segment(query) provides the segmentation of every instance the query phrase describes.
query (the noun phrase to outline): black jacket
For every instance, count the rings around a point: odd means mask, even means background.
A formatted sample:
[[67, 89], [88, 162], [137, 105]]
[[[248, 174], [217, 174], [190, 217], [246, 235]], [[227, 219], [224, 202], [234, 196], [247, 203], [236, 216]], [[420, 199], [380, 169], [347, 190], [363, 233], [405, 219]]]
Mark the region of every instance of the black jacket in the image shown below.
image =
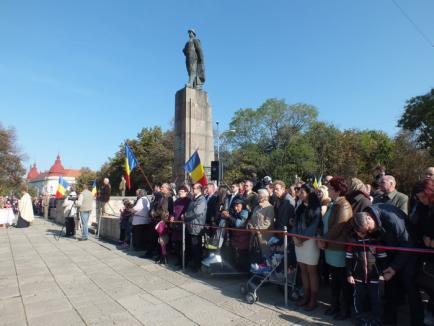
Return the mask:
[[283, 199], [279, 198], [275, 204], [275, 229], [279, 230], [283, 230], [286, 225], [288, 232], [291, 228], [290, 221], [294, 219], [295, 215], [295, 203], [293, 198], [286, 192]]
[[[407, 230], [408, 217], [402, 210], [390, 204], [375, 204], [365, 209], [364, 211], [368, 212], [374, 219], [378, 229], [382, 243], [387, 246], [400, 247], [411, 247], [411, 242], [409, 234]], [[397, 251], [388, 251], [389, 261], [389, 266], [393, 268], [396, 271], [402, 269], [407, 262], [409, 257], [407, 252]]]
[[367, 246], [358, 246], [348, 245], [346, 251], [346, 268], [347, 276], [353, 276], [356, 282], [371, 283], [378, 283], [379, 278], [383, 271], [383, 270], [387, 268], [387, 255], [385, 250], [380, 248], [369, 247], [369, 245], [376, 245], [380, 244], [379, 240], [372, 237], [366, 238], [361, 238], [357, 237], [353, 242], [359, 245], [363, 244]]

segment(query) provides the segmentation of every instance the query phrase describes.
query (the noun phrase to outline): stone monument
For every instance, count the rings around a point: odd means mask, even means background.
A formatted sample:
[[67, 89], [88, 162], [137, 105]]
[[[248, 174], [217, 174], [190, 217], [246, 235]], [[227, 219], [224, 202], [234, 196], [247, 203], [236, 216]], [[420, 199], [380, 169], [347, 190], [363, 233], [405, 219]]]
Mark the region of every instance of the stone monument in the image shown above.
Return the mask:
[[197, 149], [202, 164], [207, 172], [208, 181], [211, 162], [214, 158], [213, 124], [212, 121], [212, 110], [208, 100], [208, 93], [202, 90], [202, 86], [205, 81], [205, 73], [203, 52], [200, 45], [200, 41], [196, 37], [196, 32], [193, 30], [188, 30], [189, 39], [183, 50], [186, 57], [186, 65], [189, 77], [189, 80], [185, 87], [178, 91], [175, 96], [175, 117], [174, 164], [173, 175], [177, 185], [184, 183], [188, 179], [183, 166]]

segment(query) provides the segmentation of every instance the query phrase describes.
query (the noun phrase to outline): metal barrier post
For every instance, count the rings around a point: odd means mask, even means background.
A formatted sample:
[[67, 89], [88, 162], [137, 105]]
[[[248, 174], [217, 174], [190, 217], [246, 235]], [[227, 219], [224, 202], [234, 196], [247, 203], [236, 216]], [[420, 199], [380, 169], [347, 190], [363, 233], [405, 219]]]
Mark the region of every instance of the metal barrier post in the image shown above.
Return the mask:
[[285, 225], [284, 230], [284, 298], [285, 306], [289, 305], [288, 304], [288, 256], [288, 241], [287, 232], [287, 228]]
[[182, 269], [185, 270], [185, 224], [183, 221], [182, 226]]

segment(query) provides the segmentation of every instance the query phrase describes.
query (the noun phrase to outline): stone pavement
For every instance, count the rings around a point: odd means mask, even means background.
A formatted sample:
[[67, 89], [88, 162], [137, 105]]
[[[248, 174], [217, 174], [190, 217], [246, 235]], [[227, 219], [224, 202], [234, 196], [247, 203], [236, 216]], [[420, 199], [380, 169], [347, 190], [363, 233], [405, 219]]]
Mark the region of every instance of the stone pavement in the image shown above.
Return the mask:
[[283, 307], [283, 296], [281, 291], [273, 286], [268, 286], [259, 292], [259, 302], [252, 305], [245, 303], [244, 298], [239, 292], [240, 286], [246, 280], [241, 278], [212, 278], [199, 274], [190, 274], [157, 265], [151, 261], [140, 258], [134, 253], [117, 250], [115, 245], [93, 239], [83, 242], [67, 238], [55, 239], [53, 235], [61, 228], [57, 225], [37, 218], [32, 226], [26, 229], [0, 229], [0, 325], [62, 325], [206, 325], [352, 325], [349, 321], [338, 323], [323, 315], [324, 305], [307, 315], [290, 301], [288, 309]]

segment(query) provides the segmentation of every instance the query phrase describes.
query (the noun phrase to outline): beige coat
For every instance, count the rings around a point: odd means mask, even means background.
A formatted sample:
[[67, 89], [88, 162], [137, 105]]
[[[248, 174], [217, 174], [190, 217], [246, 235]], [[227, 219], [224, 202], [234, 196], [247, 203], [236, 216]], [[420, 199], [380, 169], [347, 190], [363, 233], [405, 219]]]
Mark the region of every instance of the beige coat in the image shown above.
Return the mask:
[[[275, 214], [274, 207], [268, 201], [264, 203], [260, 203], [256, 207], [253, 212], [250, 220], [248, 224], [249, 228], [262, 230], [267, 229], [272, 229], [274, 225], [274, 220]], [[263, 233], [257, 232], [256, 235], [261, 248], [262, 254], [266, 256], [269, 254], [269, 249], [267, 245], [267, 241], [274, 235], [271, 233]], [[252, 235], [250, 245], [250, 249], [252, 249], [254, 237]]]
[[92, 192], [87, 189], [84, 189], [80, 194], [78, 198], [77, 205], [79, 208], [80, 212], [91, 211], [92, 211], [94, 197], [92, 193]]
[[20, 200], [19, 199], [18, 207], [20, 214], [21, 217], [26, 221], [30, 223], [33, 221], [34, 217], [33, 207], [31, 198], [29, 194], [28, 193], [24, 193]]
[[[349, 202], [343, 197], [338, 197], [333, 205], [330, 209], [332, 209], [331, 215], [328, 221], [328, 231], [326, 235], [325, 233], [325, 238], [329, 240], [339, 241], [346, 242], [347, 238], [349, 222], [353, 216], [352, 208]], [[341, 250], [345, 250], [344, 246], [332, 243], [328, 243], [327, 246], [328, 249]]]

